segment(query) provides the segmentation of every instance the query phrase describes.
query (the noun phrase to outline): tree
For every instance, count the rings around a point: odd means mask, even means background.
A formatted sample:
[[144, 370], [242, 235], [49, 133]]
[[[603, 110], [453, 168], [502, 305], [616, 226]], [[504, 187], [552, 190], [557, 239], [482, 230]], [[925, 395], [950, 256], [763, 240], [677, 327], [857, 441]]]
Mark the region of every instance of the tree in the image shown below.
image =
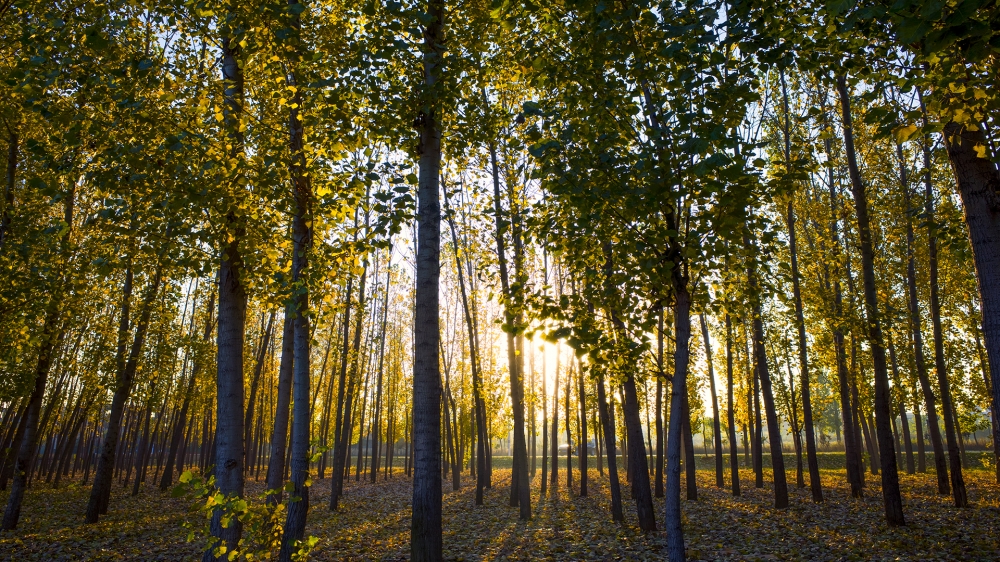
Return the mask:
[[441, 438], [440, 433], [441, 383], [438, 351], [440, 335], [438, 326], [440, 229], [439, 181], [441, 161], [440, 96], [440, 79], [445, 68], [443, 59], [445, 6], [443, 0], [430, 0], [427, 6], [428, 19], [423, 28], [423, 83], [421, 108], [417, 120], [419, 139], [418, 229], [417, 236], [417, 272], [414, 326], [413, 416], [414, 438], [414, 474], [410, 554], [413, 561], [434, 561], [442, 559], [442, 510], [440, 467]]

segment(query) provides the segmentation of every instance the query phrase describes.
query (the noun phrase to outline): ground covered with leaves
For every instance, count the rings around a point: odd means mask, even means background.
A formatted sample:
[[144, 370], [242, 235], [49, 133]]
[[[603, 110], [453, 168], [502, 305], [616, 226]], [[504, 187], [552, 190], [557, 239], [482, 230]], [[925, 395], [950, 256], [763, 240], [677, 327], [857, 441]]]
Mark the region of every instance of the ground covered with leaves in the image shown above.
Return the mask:
[[[742, 470], [743, 496], [737, 497], [715, 487], [714, 471], [699, 469], [699, 500], [683, 502], [689, 560], [995, 560], [1000, 554], [1000, 490], [991, 471], [980, 469], [965, 472], [972, 507], [965, 509], [952, 508], [949, 497], [937, 495], [933, 474], [901, 475], [907, 526], [890, 530], [883, 521], [878, 477], [868, 474], [865, 499], [851, 500], [842, 470], [823, 469], [825, 503], [813, 504], [808, 489], [795, 489], [794, 471], [789, 471], [791, 506], [783, 511], [773, 510], [768, 474], [763, 489], [754, 489], [752, 471]], [[563, 470], [557, 492], [539, 503], [536, 474], [532, 521], [518, 522], [516, 508], [508, 507], [509, 470], [497, 469], [494, 474], [495, 486], [487, 492], [484, 506], [474, 506], [474, 483], [464, 474], [462, 489], [454, 492], [446, 481], [444, 503], [445, 555], [451, 560], [662, 560], [665, 538], [662, 533], [644, 536], [636, 530], [634, 509], [625, 486], [626, 525], [611, 523], [607, 482], [592, 468], [588, 498], [568, 493]], [[37, 484], [26, 497], [20, 529], [0, 534], [0, 560], [32, 561], [107, 560], [181, 561], [197, 559], [200, 543], [187, 543], [184, 522], [197, 518], [188, 499], [171, 497], [148, 487], [136, 498], [116, 486], [109, 514], [96, 526], [81, 523], [90, 488], [72, 484], [56, 489]], [[318, 538], [311, 560], [407, 560], [410, 481], [399, 476], [373, 484], [350, 481], [339, 512], [328, 511], [329, 480], [314, 481], [307, 533]], [[657, 500], [657, 516], [662, 518], [662, 500]], [[258, 492], [259, 484], [250, 482], [251, 492]]]

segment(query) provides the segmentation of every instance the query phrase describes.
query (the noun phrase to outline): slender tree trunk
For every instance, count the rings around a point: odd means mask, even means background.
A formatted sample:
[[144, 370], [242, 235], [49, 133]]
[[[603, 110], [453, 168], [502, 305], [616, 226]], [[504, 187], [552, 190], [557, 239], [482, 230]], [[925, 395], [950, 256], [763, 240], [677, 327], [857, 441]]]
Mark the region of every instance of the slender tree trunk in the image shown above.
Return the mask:
[[257, 396], [264, 365], [272, 334], [274, 321], [276, 313], [272, 310], [262, 334], [260, 345], [255, 358], [254, 372], [247, 401], [244, 423], [244, 436], [246, 457], [244, 463], [245, 469], [249, 471], [252, 467], [253, 441], [254, 418], [257, 408]]
[[[289, 504], [279, 558], [280, 562], [291, 562], [297, 543], [304, 538], [306, 519], [309, 507], [309, 469], [312, 414], [309, 401], [311, 370], [310, 349], [311, 343], [308, 266], [309, 255], [312, 245], [312, 210], [313, 194], [304, 151], [304, 127], [299, 114], [302, 103], [301, 88], [294, 67], [287, 74], [288, 85], [295, 88], [289, 108], [289, 137], [290, 167], [294, 204], [294, 215], [292, 221], [292, 289], [291, 300], [294, 304], [293, 327], [293, 393], [291, 471], [291, 497], [296, 500]], [[297, 56], [303, 56], [301, 42], [301, 10], [291, 9], [292, 42]], [[295, 8], [299, 0], [289, 0], [289, 7]]]
[[[542, 429], [542, 458], [541, 469], [540, 492], [540, 499], [546, 497], [547, 491], [548, 461], [548, 412], [547, 393], [546, 368], [546, 363], [543, 359], [542, 366], [542, 388], [541, 399], [543, 412]], [[543, 342], [542, 352], [544, 358], [544, 344]], [[477, 486], [477, 502], [479, 498]]]
[[945, 423], [945, 433], [950, 469], [952, 495], [956, 507], [968, 507], [968, 497], [962, 471], [962, 466], [956, 425], [949, 381], [944, 353], [944, 339], [941, 321], [941, 309], [939, 293], [937, 234], [933, 186], [932, 182], [930, 153], [926, 137], [923, 144], [925, 199], [925, 214], [928, 225], [928, 262], [930, 293], [930, 309], [933, 332], [935, 365], [941, 400], [942, 413]]
[[[244, 343], [246, 328], [247, 295], [243, 282], [243, 264], [241, 244], [245, 231], [244, 221], [231, 211], [226, 218], [229, 241], [220, 248], [217, 345], [217, 400], [213, 471], [219, 492], [228, 497], [242, 497], [244, 492]], [[243, 72], [240, 64], [241, 50], [230, 29], [224, 29], [222, 44], [222, 70], [224, 82], [224, 125], [232, 146], [230, 157], [237, 160], [243, 157], [243, 135], [240, 131], [243, 118]], [[213, 536], [220, 540], [215, 545], [225, 545], [229, 548], [236, 548], [242, 535], [242, 523], [234, 517], [226, 528], [222, 526], [223, 509], [215, 509], [210, 525]], [[210, 546], [203, 556], [203, 562], [209, 562], [216, 559]], [[242, 189], [233, 177], [236, 191]]]
[[[347, 371], [350, 352], [351, 299], [353, 288], [353, 278], [348, 278], [343, 323], [342, 347], [340, 371], [338, 383], [338, 391], [336, 415], [334, 426], [332, 470], [329, 510], [337, 510], [339, 503], [341, 480], [337, 478], [338, 474], [336, 467], [340, 465], [343, 453], [340, 446], [340, 437], [346, 416], [344, 408], [347, 391], [346, 387], [348, 378]], [[357, 233], [357, 211], [355, 217], [355, 229]], [[407, 464], [407, 473], [409, 473], [408, 462]]]
[[565, 427], [567, 447], [566, 459], [567, 489], [568, 494], [572, 495], [573, 491], [572, 447], [571, 424], [571, 416], [570, 401], [573, 376], [572, 359], [567, 368], [564, 395], [564, 401]]
[[[486, 466], [486, 448], [489, 440], [486, 430], [486, 412], [478, 356], [478, 340], [476, 328], [466, 289], [465, 277], [458, 249], [458, 238], [453, 214], [448, 207], [448, 196], [446, 190], [444, 200], [455, 253], [456, 264], [463, 310], [468, 333], [470, 354], [470, 367], [473, 383], [473, 392], [476, 432], [476, 488], [475, 505], [482, 505], [484, 489], [489, 487], [489, 472]], [[544, 467], [543, 470], [543, 489], [542, 496], [544, 496]], [[543, 449], [545, 444], [543, 439]]]
[[657, 440], [655, 458], [654, 493], [654, 497], [660, 498], [664, 497], [663, 476], [664, 449], [663, 404], [663, 381], [665, 376], [663, 356], [664, 352], [664, 312], [661, 306], [658, 315], [657, 340], [657, 370], [655, 409], [656, 438]]
[[902, 426], [903, 440], [903, 445], [905, 449], [906, 461], [906, 470], [908, 474], [914, 474], [915, 470], [913, 450], [909, 424], [906, 408], [906, 393], [904, 388], [901, 383], [895, 347], [893, 341], [891, 329], [887, 329], [887, 342], [888, 346], [894, 386]]
[[[38, 420], [56, 342], [59, 338], [61, 298], [64, 289], [58, 289], [48, 304], [34, 376], [34, 386], [22, 422], [24, 427], [14, 464], [12, 486], [0, 528], [7, 530], [16, 529], [19, 520], [21, 505], [27, 486], [28, 473], [33, 463], [36, 450], [37, 435], [39, 427]], [[72, 201], [67, 206], [68, 224], [72, 225]], [[74, 198], [71, 193], [70, 202]]]
[[[759, 298], [755, 298], [753, 304], [752, 335], [757, 377], [760, 383], [766, 416], [773, 474], [775, 501], [775, 508], [782, 509], [788, 507], [788, 496], [785, 469], [782, 448], [780, 423], [777, 417], [767, 356], [765, 348], [762, 307]], [[748, 269], [748, 285], [752, 294], [756, 293], [758, 286], [756, 266], [751, 263]], [[744, 236], [744, 244], [755, 252], [757, 247], [751, 245], [748, 234]]]
[[[580, 442], [579, 449], [580, 489], [579, 495], [582, 497], [588, 496], [588, 439], [586, 422], [587, 418], [586, 405], [586, 395], [585, 391], [583, 367], [578, 358], [577, 362], [578, 378], [578, 399], [580, 420], [579, 429], [579, 438]], [[652, 513], [652, 507], [650, 509]]]
[[[527, 455], [524, 431], [524, 392], [523, 375], [520, 368], [521, 362], [518, 355], [513, 328], [518, 324], [520, 316], [519, 307], [515, 300], [520, 301], [520, 295], [516, 295], [512, 292], [508, 270], [505, 245], [506, 230], [501, 210], [499, 169], [495, 144], [491, 142], [489, 147], [493, 178], [497, 252], [501, 281], [501, 285], [505, 300], [505, 323], [513, 327], [506, 332], [508, 354], [508, 366], [510, 378], [510, 391], [513, 419], [513, 459], [510, 501], [510, 506], [520, 506], [519, 519], [524, 520], [530, 519], [530, 490], [527, 472]], [[512, 197], [511, 204], [511, 222], [515, 221], [515, 206]], [[513, 234], [517, 245], [517, 232]]]
[[282, 497], [289, 423], [289, 415], [294, 373], [294, 309], [293, 304], [290, 300], [286, 305], [283, 323], [282, 348], [278, 372], [278, 386], [266, 481], [267, 490], [276, 492], [268, 496], [267, 501], [273, 505], [281, 502]]
[[655, 516], [649, 482], [649, 472], [646, 454], [646, 449], [643, 445], [642, 430], [637, 393], [634, 377], [630, 371], [626, 376], [624, 383], [624, 389], [625, 401], [623, 405], [623, 410], [629, 442], [628, 453], [629, 457], [628, 461], [633, 468], [632, 488], [636, 503], [637, 513], [640, 529], [645, 532], [652, 532], [656, 530]]
[[727, 382], [727, 420], [729, 433], [728, 437], [730, 448], [730, 463], [732, 494], [737, 497], [741, 495], [739, 473], [738, 443], [736, 434], [735, 411], [734, 384], [733, 353], [733, 339], [731, 319], [727, 311], [725, 315], [726, 331]]
[[[801, 278], [798, 265], [796, 230], [796, 219], [793, 198], [789, 199], [785, 217], [788, 231], [791, 272], [795, 310], [795, 321], [798, 339], [798, 350], [800, 369], [800, 382], [803, 404], [803, 422], [805, 427], [807, 456], [810, 478], [810, 485], [813, 501], [818, 503], [823, 501], [813, 423], [808, 362], [808, 351], [801, 291]], [[785, 74], [783, 69], [780, 74], [784, 119], [783, 133], [784, 139], [784, 160], [787, 168], [792, 167], [791, 154], [790, 114]]]
[[[136, 451], [134, 457], [134, 468], [136, 472], [136, 478], [133, 484], [132, 492], [132, 496], [138, 495], [142, 477], [141, 473], [145, 460], [146, 454], [150, 446], [150, 424], [153, 406], [151, 397], [147, 403], [141, 436], [137, 442]], [[152, 387], [149, 394], [153, 394]], [[126, 478], [126, 485], [128, 483]]]
[[[104, 443], [99, 459], [89, 502], [86, 510], [85, 519], [86, 523], [96, 523], [101, 515], [107, 513], [110, 496], [122, 416], [132, 389], [147, 334], [154, 301], [159, 290], [162, 272], [162, 263], [158, 263], [141, 304], [140, 316], [128, 356], [124, 363], [119, 359], [119, 369]], [[122, 320], [122, 326], [127, 331], [119, 341], [119, 358], [124, 358], [122, 352], [128, 328], [127, 320]], [[131, 291], [131, 280], [128, 273], [126, 278], [127, 292]], [[123, 303], [122, 315], [128, 314], [127, 305]], [[127, 295], [123, 302], [129, 301]]]
[[375, 483], [379, 467], [380, 454], [381, 424], [384, 364], [385, 348], [385, 340], [391, 283], [391, 267], [392, 247], [391, 240], [387, 251], [386, 272], [385, 297], [383, 304], [383, 315], [381, 333], [379, 340], [379, 353], [374, 414], [374, 418], [372, 426], [373, 450], [370, 477], [370, 482]]
[[[557, 495], [558, 485], [558, 469], [559, 465], [558, 448], [559, 392], [560, 353], [557, 346], [553, 391], [552, 407], [551, 444], [552, 464], [549, 484], [553, 495]], [[609, 408], [609, 415], [613, 415]]]
[[440, 204], [439, 199], [439, 183], [441, 160], [441, 130], [439, 126], [438, 80], [442, 70], [444, 0], [429, 0], [427, 6], [428, 23], [424, 27], [423, 63], [424, 83], [429, 100], [418, 115], [419, 147], [418, 222], [414, 335], [413, 400], [414, 465], [410, 554], [412, 562], [436, 562], [442, 560], [442, 484], [440, 476], [441, 438], [440, 434], [441, 384], [438, 349], [439, 337]]
[[712, 351], [706, 316], [703, 311], [700, 315], [700, 321], [706, 353], [710, 383], [710, 391], [712, 400], [713, 416], [713, 429], [715, 454], [716, 474], [716, 484], [719, 489], [724, 488], [723, 467], [724, 463], [718, 400], [716, 390]]
[[696, 460], [693, 442], [693, 433], [690, 421], [691, 412], [690, 409], [690, 397], [686, 394], [683, 399], [683, 424], [682, 428], [683, 434], [683, 447], [686, 490], [686, 499], [690, 501], [697, 501], [698, 497], [696, 471]]
[[604, 436], [608, 462], [609, 487], [612, 503], [612, 520], [618, 522], [624, 522], [620, 486], [617, 467], [614, 421], [607, 401], [603, 371], [597, 369], [597, 388], [598, 410]]
[[755, 488], [763, 488], [763, 430], [760, 395], [760, 382], [759, 371], [756, 365], [756, 351], [751, 352], [751, 346], [752, 336], [745, 334], [746, 355], [748, 364], [748, 369], [752, 378], [753, 408], [753, 419], [751, 419], [753, 435], [751, 440], [755, 478]]
[[874, 368], [876, 428], [880, 457], [883, 499], [886, 519], [891, 526], [905, 525], [892, 440], [890, 397], [885, 353], [876, 292], [874, 253], [869, 222], [866, 189], [861, 178], [856, 158], [853, 135], [850, 100], [845, 78], [842, 74], [836, 78], [842, 108], [844, 141], [854, 197], [862, 259], [865, 303], [869, 341]]
[[666, 493], [664, 522], [667, 536], [667, 554], [670, 562], [684, 562], [685, 552], [680, 504], [680, 487], [682, 418], [685, 414], [683, 403], [687, 393], [687, 376], [689, 358], [690, 324], [690, 296], [687, 291], [686, 282], [676, 279], [679, 275], [675, 266], [674, 292], [675, 300], [674, 314], [675, 318], [675, 335], [674, 374], [672, 380], [671, 401], [668, 424]]
[[[949, 490], [948, 475], [936, 408], [936, 400], [927, 371], [924, 354], [921, 321], [917, 292], [914, 247], [914, 234], [911, 216], [908, 211], [906, 220], [907, 264], [907, 286], [908, 318], [914, 350], [916, 369], [925, 404], [925, 408], [928, 413], [928, 425], [934, 457], [939, 494], [947, 494]], [[910, 206], [911, 195], [908, 183], [903, 183], [906, 206]], [[901, 161], [901, 176], [905, 177], [905, 169]], [[901, 149], [897, 147], [897, 157], [902, 157]]]
[[914, 406], [914, 420], [916, 428], [918, 451], [918, 461], [917, 472], [922, 474], [926, 472], [925, 445], [923, 429], [923, 423], [918, 400]]

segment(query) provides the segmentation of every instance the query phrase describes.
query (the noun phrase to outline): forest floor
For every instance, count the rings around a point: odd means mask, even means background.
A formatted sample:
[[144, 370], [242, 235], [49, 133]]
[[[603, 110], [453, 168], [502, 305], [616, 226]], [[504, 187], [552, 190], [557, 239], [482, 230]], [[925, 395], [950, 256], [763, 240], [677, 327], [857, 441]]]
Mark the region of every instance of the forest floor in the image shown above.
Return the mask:
[[[883, 522], [879, 478], [868, 473], [865, 499], [850, 500], [843, 470], [823, 469], [825, 503], [814, 504], [808, 489], [796, 489], [794, 469], [788, 471], [792, 506], [782, 511], [773, 510], [769, 473], [765, 471], [765, 488], [754, 489], [752, 471], [741, 470], [742, 497], [714, 487], [714, 470], [698, 470], [699, 500], [682, 502], [689, 560], [996, 560], [1000, 553], [1000, 490], [991, 471], [976, 469], [965, 472], [971, 508], [955, 509], [947, 496], [937, 496], [934, 474], [900, 475], [907, 527], [892, 529]], [[637, 531], [633, 505], [623, 482], [626, 522], [624, 527], [611, 523], [607, 479], [590, 469], [589, 497], [578, 497], [578, 471], [572, 496], [566, 493], [565, 471], [560, 471], [558, 493], [538, 503], [538, 475], [533, 484], [533, 519], [526, 523], [518, 521], [516, 508], [508, 507], [510, 470], [494, 470], [494, 487], [486, 492], [485, 506], [474, 506], [475, 483], [464, 473], [462, 489], [454, 493], [445, 481], [444, 511], [445, 555], [447, 560], [664, 560], [665, 536], [661, 533], [645, 536]], [[187, 543], [184, 520], [200, 522], [198, 514], [189, 512], [191, 500], [163, 494], [150, 487], [134, 498], [117, 485], [109, 514], [96, 526], [81, 523], [90, 488], [73, 483], [56, 490], [38, 484], [27, 494], [18, 531], [0, 533], [0, 561], [109, 561], [113, 560], [174, 561], [198, 559], [198, 543]], [[407, 560], [411, 482], [399, 475], [390, 481], [373, 484], [349, 482], [339, 512], [328, 511], [329, 479], [314, 481], [307, 533], [319, 539], [310, 560]], [[657, 523], [662, 523], [663, 500], [656, 500]], [[257, 492], [261, 484], [250, 481], [248, 491]], [[0, 493], [0, 503], [6, 503], [6, 493]]]

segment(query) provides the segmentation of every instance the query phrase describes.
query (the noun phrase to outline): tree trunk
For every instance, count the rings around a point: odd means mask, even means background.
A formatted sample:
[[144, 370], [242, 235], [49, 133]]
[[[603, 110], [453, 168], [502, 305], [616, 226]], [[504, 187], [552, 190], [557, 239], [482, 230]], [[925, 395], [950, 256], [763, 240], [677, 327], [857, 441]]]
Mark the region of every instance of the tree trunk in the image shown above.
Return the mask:
[[[974, 131], [950, 121], [944, 128], [943, 136], [962, 203], [975, 263], [981, 307], [983, 338], [989, 362], [989, 369], [992, 382], [991, 411], [1000, 411], [1000, 210], [1000, 178], [993, 163], [987, 158], [980, 158], [976, 153], [977, 147], [987, 146], [982, 128]], [[1000, 443], [1000, 426], [993, 424], [993, 443]]]
[[[455, 251], [456, 266], [464, 315], [468, 332], [470, 355], [470, 368], [472, 375], [476, 432], [476, 488], [475, 505], [482, 505], [484, 489], [490, 486], [488, 480], [489, 474], [486, 465], [486, 449], [489, 439], [486, 430], [486, 412], [478, 356], [478, 336], [467, 293], [463, 268], [458, 250], [458, 238], [453, 213], [446, 212]], [[446, 190], [444, 200], [448, 212], [448, 198]], [[543, 449], [546, 444], [543, 439]]]
[[[38, 421], [47, 380], [53, 357], [53, 352], [56, 342], [60, 337], [60, 324], [61, 298], [65, 288], [58, 288], [49, 301], [34, 376], [34, 387], [22, 420], [23, 428], [17, 455], [13, 467], [13, 482], [1, 525], [2, 530], [15, 530], [19, 520], [21, 505], [27, 486], [28, 472], [33, 464], [39, 427]], [[67, 206], [68, 225], [72, 225], [73, 196], [71, 192]], [[64, 245], [68, 244], [68, 231], [64, 238]]]
[[380, 454], [381, 424], [384, 364], [385, 346], [385, 339], [390, 296], [391, 280], [391, 267], [392, 245], [390, 240], [387, 256], [386, 271], [385, 299], [383, 305], [383, 315], [379, 345], [379, 353], [374, 414], [374, 418], [372, 426], [373, 449], [370, 476], [370, 482], [375, 483], [379, 467]]
[[655, 516], [649, 482], [649, 473], [646, 449], [643, 445], [642, 431], [636, 387], [634, 375], [628, 371], [624, 383], [624, 390], [625, 400], [623, 406], [623, 410], [629, 442], [628, 453], [629, 457], [628, 461], [633, 468], [632, 490], [636, 502], [637, 514], [640, 529], [645, 532], [652, 532], [656, 530]]
[[565, 427], [567, 447], [566, 460], [567, 486], [567, 491], [571, 496], [573, 492], [572, 447], [571, 425], [570, 421], [571, 417], [570, 401], [573, 376], [573, 364], [571, 359], [566, 371], [564, 395], [565, 417]]
[[730, 448], [731, 482], [733, 496], [741, 496], [739, 473], [738, 442], [736, 434], [733, 360], [733, 339], [731, 319], [727, 311], [725, 315], [726, 333], [727, 381], [727, 420], [729, 431], [728, 437]]
[[[547, 493], [548, 459], [548, 412], [547, 391], [546, 368], [546, 361], [542, 360], [542, 394], [542, 408], [543, 412], [542, 429], [542, 465], [540, 485], [540, 498], [545, 498]], [[479, 487], [477, 482], [477, 505], [481, 505]], [[544, 358], [544, 341], [542, 347], [542, 353]]]
[[922, 474], [926, 472], [925, 447], [923, 428], [923, 420], [920, 412], [919, 401], [917, 401], [914, 407], [914, 420], [916, 429], [918, 452], [918, 461], [917, 472]]
[[276, 313], [272, 309], [262, 335], [255, 359], [254, 372], [247, 401], [244, 423], [244, 436], [246, 457], [244, 461], [245, 469], [249, 471], [252, 463], [253, 439], [254, 416], [257, 409], [257, 395], [264, 364], [272, 335], [274, 320]]
[[680, 489], [682, 418], [685, 414], [683, 403], [687, 393], [687, 376], [689, 358], [690, 322], [690, 296], [687, 291], [686, 282], [677, 280], [679, 274], [675, 265], [674, 293], [675, 337], [674, 372], [672, 380], [671, 401], [668, 424], [666, 494], [664, 523], [667, 536], [667, 555], [670, 562], [683, 562], [685, 558], [685, 551], [680, 503]]
[[[777, 418], [768, 363], [765, 350], [764, 333], [761, 302], [759, 298], [754, 298], [752, 303], [753, 311], [752, 328], [754, 356], [757, 376], [761, 388], [766, 416], [773, 474], [775, 500], [775, 508], [782, 509], [788, 507], [788, 497], [786, 476], [782, 451], [780, 423]], [[748, 285], [752, 294], [756, 293], [758, 289], [756, 266], [751, 262], [748, 271]], [[750, 244], [749, 237], [745, 235], [744, 242], [749, 249], [756, 251], [756, 247]]]
[[423, 62], [424, 86], [428, 91], [429, 100], [418, 115], [419, 147], [419, 167], [414, 337], [413, 396], [414, 459], [410, 557], [413, 562], [436, 562], [442, 560], [442, 484], [440, 476], [441, 438], [440, 434], [441, 378], [439, 363], [439, 304], [440, 225], [439, 183], [441, 159], [441, 131], [439, 127], [438, 81], [442, 67], [444, 1], [429, 0], [427, 6], [428, 22], [424, 28]]
[[930, 292], [930, 308], [933, 332], [935, 356], [935, 367], [941, 399], [942, 413], [945, 423], [945, 433], [949, 459], [952, 495], [956, 507], [968, 507], [968, 497], [962, 471], [962, 461], [959, 449], [959, 438], [955, 422], [954, 410], [944, 353], [944, 339], [941, 321], [941, 308], [939, 294], [937, 236], [937, 231], [929, 149], [926, 137], [923, 143], [925, 198], [925, 213], [928, 226], [928, 261]]
[[274, 506], [282, 500], [285, 468], [286, 447], [288, 438], [289, 414], [294, 373], [294, 325], [293, 321], [294, 313], [293, 305], [290, 300], [286, 305], [283, 323], [282, 348], [278, 372], [278, 382], [276, 402], [266, 481], [267, 490], [276, 492], [268, 496], [267, 501]]
[[[796, 218], [794, 208], [794, 197], [789, 199], [785, 218], [788, 232], [790, 260], [795, 310], [795, 321], [798, 339], [798, 350], [800, 370], [800, 382], [803, 404], [803, 422], [805, 427], [807, 456], [810, 478], [810, 485], [813, 501], [818, 503], [823, 501], [813, 425], [808, 360], [807, 342], [801, 292], [801, 278], [798, 265], [796, 233]], [[785, 74], [783, 68], [780, 75], [784, 115], [784, 159], [787, 169], [791, 167], [790, 115]]]
[[[340, 371], [338, 383], [338, 391], [336, 415], [334, 423], [333, 451], [330, 500], [328, 509], [333, 510], [338, 509], [342, 479], [338, 478], [339, 473], [337, 468], [342, 462], [341, 458], [343, 454], [340, 445], [340, 438], [345, 418], [345, 402], [347, 391], [347, 371], [350, 353], [351, 299], [353, 288], [353, 277], [349, 277], [347, 287], [343, 320], [342, 349]], [[355, 216], [355, 230], [357, 233], [357, 210]], [[407, 473], [409, 473], [409, 464], [407, 463]]]
[[663, 406], [663, 381], [665, 377], [663, 356], [664, 350], [664, 312], [661, 306], [658, 315], [657, 340], [657, 369], [655, 415], [657, 445], [656, 446], [654, 486], [654, 497], [660, 498], [664, 497], [663, 478], [664, 447]]
[[875, 398], [876, 430], [880, 455], [882, 488], [886, 519], [891, 526], [905, 525], [892, 439], [890, 398], [886, 360], [878, 307], [875, 276], [874, 252], [868, 214], [868, 204], [866, 190], [861, 178], [856, 158], [853, 136], [850, 100], [845, 78], [841, 74], [837, 79], [837, 87], [841, 102], [844, 140], [855, 205], [862, 259], [865, 303], [869, 341], [873, 363], [875, 380]]
[[579, 449], [580, 490], [579, 494], [581, 497], [588, 496], [588, 447], [586, 399], [583, 368], [578, 358], [577, 362], [578, 378], [578, 403], [580, 412], [579, 437], [580, 442]]
[[[304, 538], [306, 519], [309, 507], [309, 470], [311, 433], [310, 382], [311, 373], [310, 346], [311, 342], [308, 267], [309, 254], [312, 246], [312, 209], [313, 195], [304, 152], [304, 128], [299, 113], [302, 103], [301, 91], [294, 66], [287, 74], [288, 86], [295, 88], [289, 108], [289, 125], [290, 175], [292, 182], [294, 205], [294, 215], [292, 221], [292, 292], [290, 298], [294, 305], [292, 325], [293, 330], [293, 393], [291, 470], [290, 479], [292, 484], [291, 497], [298, 499], [289, 504], [279, 558], [280, 562], [291, 562], [297, 543]], [[297, 56], [303, 55], [300, 42], [301, 24], [300, 10], [291, 9], [292, 40]], [[289, 0], [289, 6], [294, 7], [299, 4], [298, 0]], [[268, 334], [272, 325], [269, 321]]]
[[[552, 463], [549, 484], [553, 495], [557, 495], [558, 485], [558, 470], [559, 466], [558, 447], [559, 389], [560, 353], [557, 346], [553, 389], [552, 406], [551, 439], [551, 445]], [[609, 415], [613, 416], [609, 408]]]
[[[246, 327], [247, 295], [242, 281], [243, 267], [241, 244], [245, 231], [244, 221], [231, 211], [226, 218], [229, 242], [224, 235], [220, 254], [217, 344], [217, 392], [216, 429], [214, 435], [214, 474], [219, 492], [228, 497], [242, 497], [244, 492], [244, 371], [244, 342]], [[243, 73], [240, 63], [240, 47], [229, 29], [225, 29], [222, 41], [222, 70], [224, 81], [224, 126], [232, 145], [230, 157], [237, 160], [243, 156], [243, 136], [240, 132], [243, 108]], [[207, 550], [202, 558], [206, 562], [214, 560], [213, 547], [224, 545], [233, 550], [238, 545], [242, 534], [242, 523], [234, 517], [226, 528], [222, 526], [222, 509], [215, 509], [210, 524], [212, 535], [220, 540]]]
[[[524, 520], [530, 519], [530, 490], [527, 472], [527, 455], [524, 431], [524, 392], [523, 375], [519, 368], [521, 364], [517, 350], [514, 331], [520, 317], [519, 307], [520, 295], [514, 295], [511, 288], [506, 255], [505, 240], [506, 229], [502, 215], [499, 170], [495, 145], [491, 141], [489, 148], [493, 179], [497, 253], [504, 301], [505, 323], [509, 326], [506, 331], [508, 368], [510, 379], [510, 391], [513, 420], [513, 458], [510, 497], [510, 507], [519, 506], [519, 519]], [[513, 222], [515, 211], [512, 200], [511, 217]], [[517, 233], [515, 233], [515, 246], [517, 243]]]
[[[174, 469], [175, 461], [179, 470], [183, 467], [183, 452], [178, 456], [184, 430], [187, 425], [187, 415], [194, 392], [197, 377], [201, 370], [201, 366], [197, 359], [193, 363], [191, 372], [181, 408], [173, 432], [166, 464], [159, 485], [161, 491], [165, 491], [171, 486]], [[201, 339], [206, 342], [210, 338], [213, 324], [212, 320], [215, 300], [215, 292], [211, 291], [206, 313], [205, 327]], [[192, 317], [192, 327], [195, 322]]]
[[611, 414], [607, 400], [603, 370], [597, 369], [597, 389], [598, 409], [604, 437], [608, 463], [609, 486], [612, 503], [612, 521], [624, 522], [620, 486], [617, 467], [614, 420]]
[[713, 416], [713, 428], [715, 455], [716, 475], [716, 484], [719, 489], [724, 488], [723, 465], [723, 451], [721, 439], [721, 426], [719, 412], [718, 400], [716, 390], [711, 345], [706, 316], [703, 311], [700, 315], [700, 321], [706, 353], [710, 383], [710, 391], [712, 400]]
[[697, 467], [694, 456], [694, 435], [691, 430], [691, 397], [686, 394], [684, 396], [684, 404], [681, 410], [681, 431], [683, 432], [684, 444], [684, 478], [687, 490], [687, 499], [690, 501], [698, 501], [698, 474]]
[[887, 330], [887, 340], [893, 377], [894, 387], [896, 393], [899, 415], [901, 419], [903, 438], [903, 445], [905, 449], [906, 463], [906, 470], [908, 474], [914, 474], [915, 470], [913, 450], [909, 423], [906, 408], [906, 394], [905, 389], [902, 385], [898, 367], [897, 357], [893, 340], [891, 330]]
[[[86, 510], [85, 521], [89, 523], [96, 523], [101, 515], [107, 513], [110, 496], [122, 417], [132, 389], [147, 334], [154, 301], [158, 293], [161, 281], [162, 263], [158, 261], [156, 268], [141, 304], [140, 316], [129, 353], [126, 361], [121, 352], [125, 344], [128, 328], [128, 321], [123, 318], [121, 325], [125, 332], [120, 335], [119, 344], [119, 368], [104, 442], [99, 459], [89, 502]], [[129, 271], [126, 275], [126, 288], [122, 311], [123, 316], [129, 313], [128, 305], [131, 289], [131, 275]]]
[[753, 413], [752, 426], [753, 436], [751, 440], [753, 459], [753, 467], [755, 475], [755, 488], [763, 488], [763, 430], [760, 395], [760, 382], [759, 371], [756, 365], [756, 353], [751, 351], [751, 336], [746, 335], [745, 340], [746, 348], [746, 355], [752, 379], [753, 407]]

